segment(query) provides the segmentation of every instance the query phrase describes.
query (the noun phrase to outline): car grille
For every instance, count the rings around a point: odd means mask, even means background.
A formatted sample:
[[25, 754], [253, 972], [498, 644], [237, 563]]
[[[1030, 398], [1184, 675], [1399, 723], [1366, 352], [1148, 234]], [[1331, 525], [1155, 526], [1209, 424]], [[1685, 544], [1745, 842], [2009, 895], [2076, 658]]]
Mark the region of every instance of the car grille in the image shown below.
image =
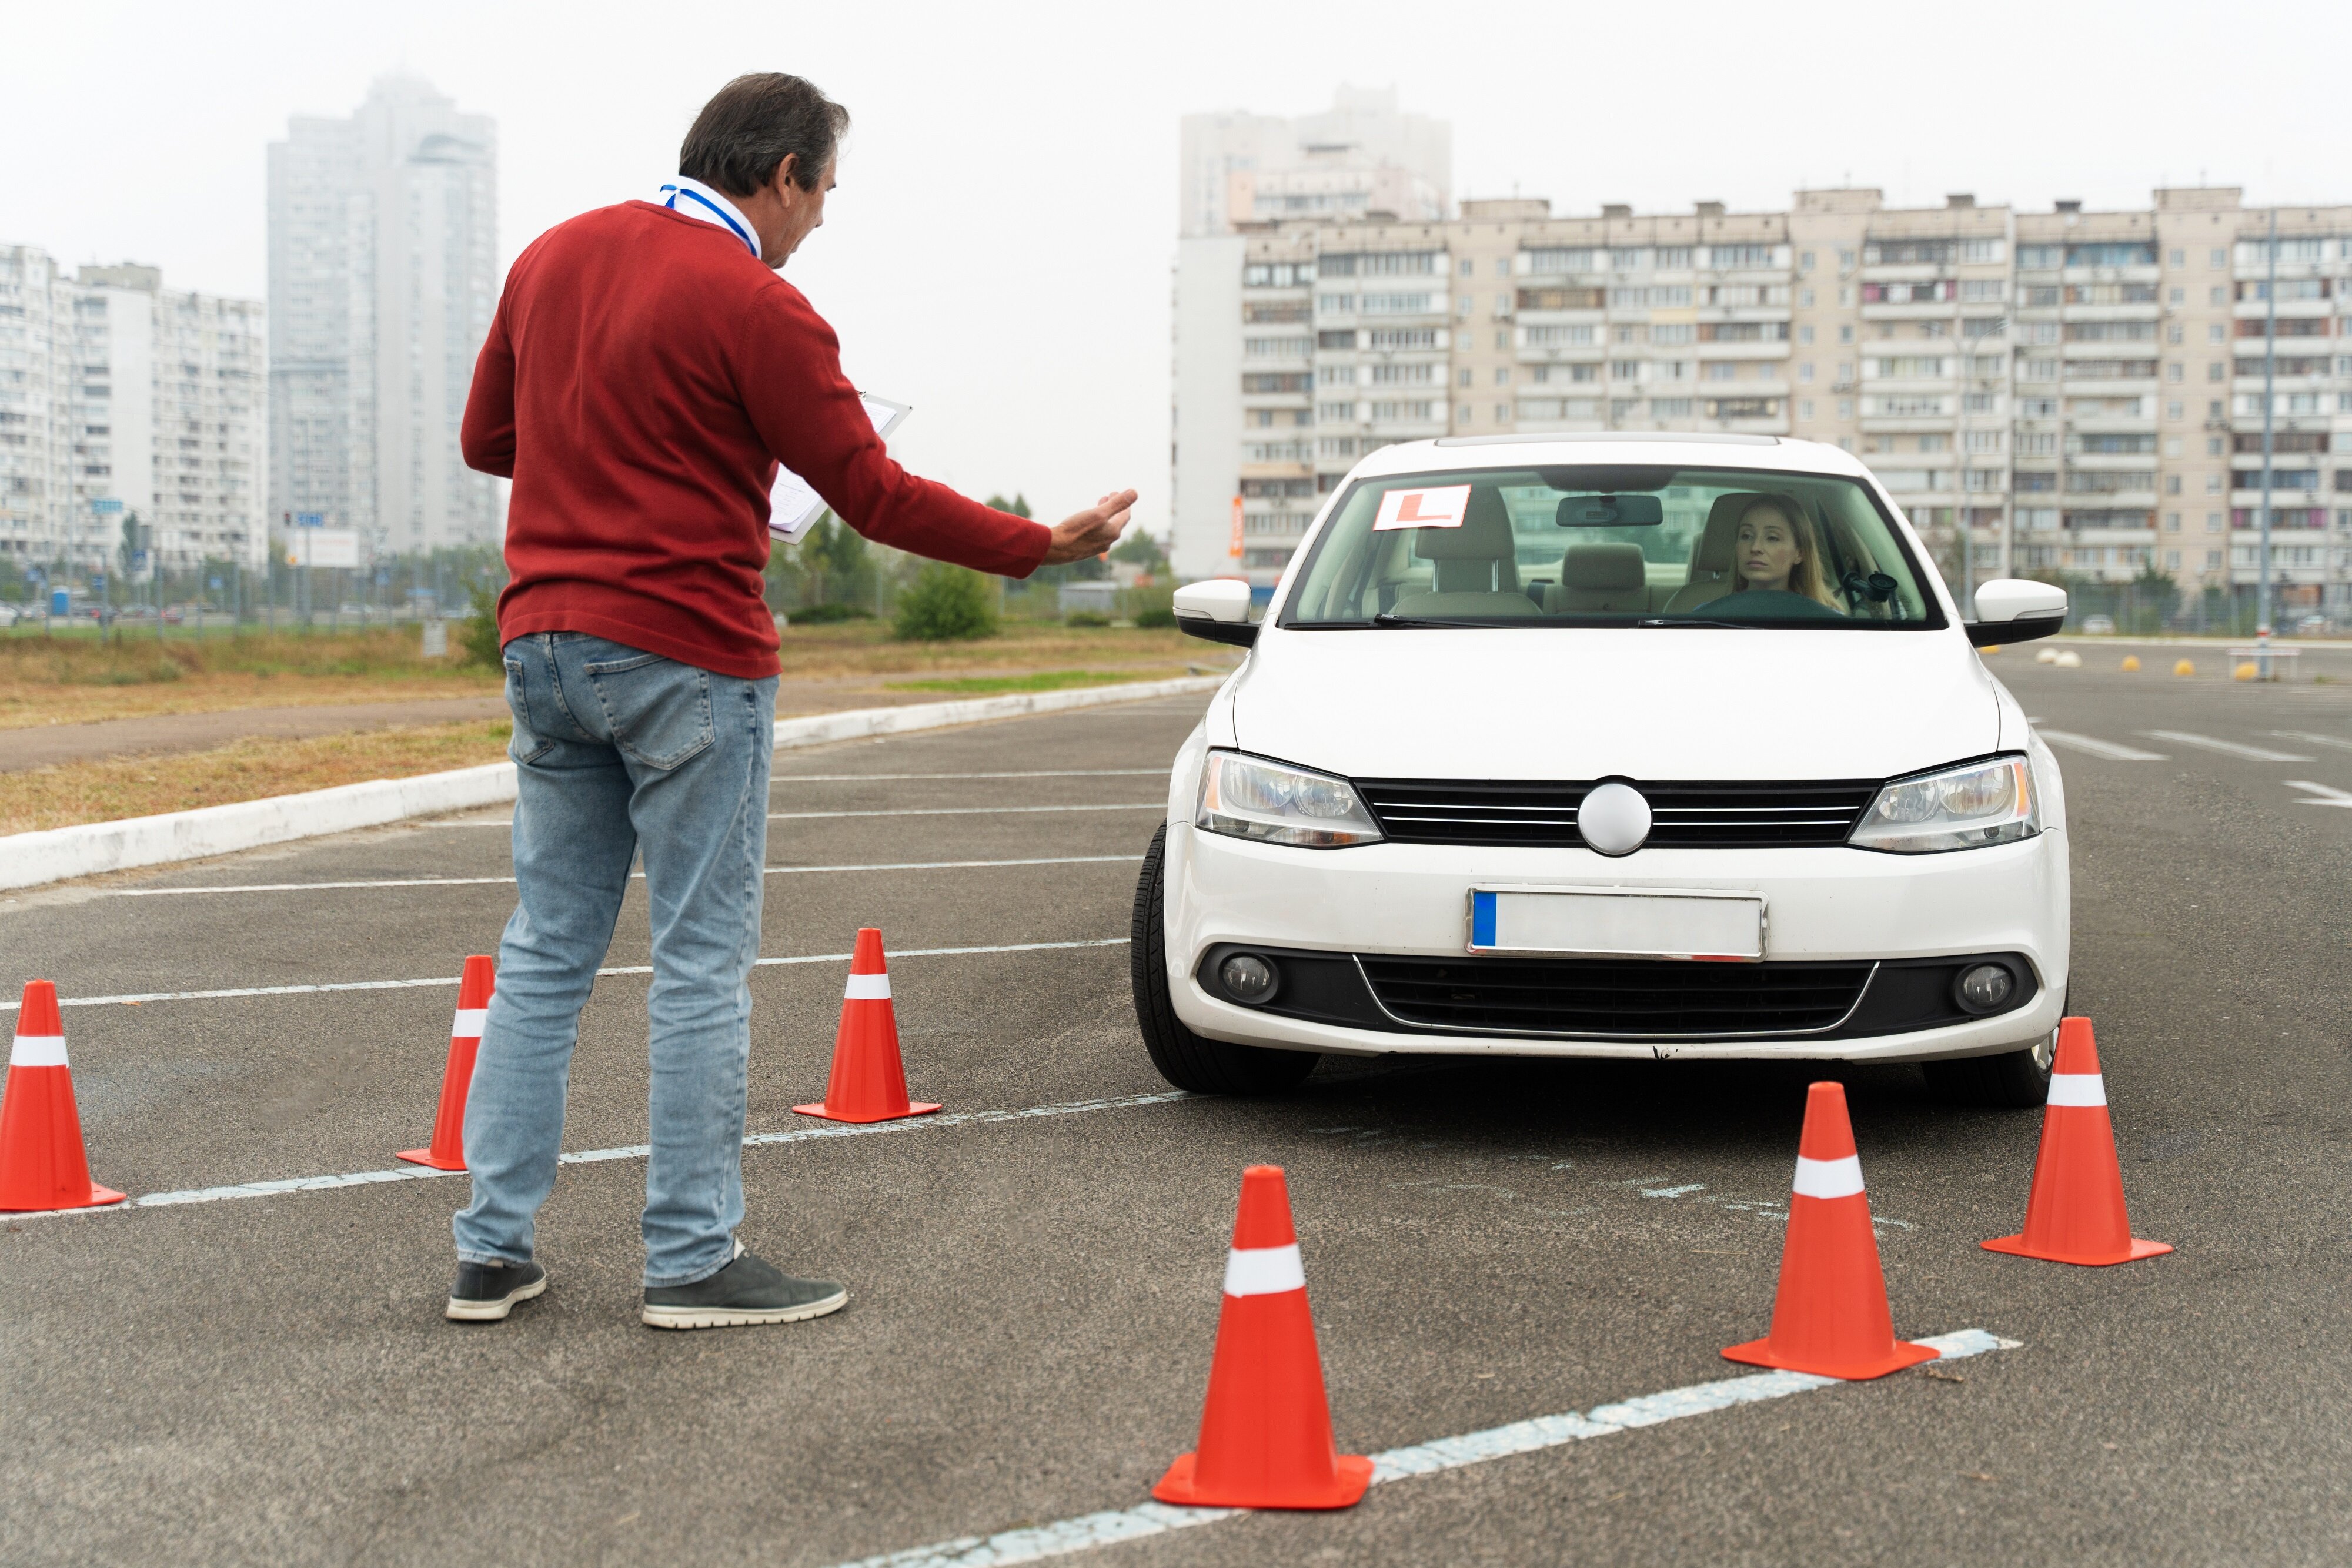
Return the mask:
[[[1839, 845], [1880, 788], [1874, 780], [1779, 782], [1635, 782], [1653, 812], [1653, 827], [1645, 847], [1712, 848]], [[1576, 810], [1593, 782], [1365, 779], [1354, 781], [1391, 841], [1404, 842], [1577, 848]]]
[[1852, 1012], [1875, 966], [1869, 962], [1727, 964], [1662, 961], [1506, 959], [1453, 960], [1366, 956], [1359, 962], [1382, 1009], [1405, 1023], [1431, 1028], [1528, 1035], [1592, 1035], [1620, 1037], [1776, 1035], [1828, 1030]]

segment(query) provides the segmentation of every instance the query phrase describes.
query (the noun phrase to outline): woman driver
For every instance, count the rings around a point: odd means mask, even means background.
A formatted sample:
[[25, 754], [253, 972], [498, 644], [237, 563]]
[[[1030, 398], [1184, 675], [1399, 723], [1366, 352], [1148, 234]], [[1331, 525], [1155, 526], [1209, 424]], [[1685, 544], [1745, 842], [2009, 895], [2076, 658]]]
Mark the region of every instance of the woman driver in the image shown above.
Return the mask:
[[1833, 610], [1841, 610], [1824, 585], [1815, 530], [1801, 508], [1769, 497], [1751, 503], [1740, 517], [1735, 539], [1733, 591], [1786, 591], [1808, 598]]

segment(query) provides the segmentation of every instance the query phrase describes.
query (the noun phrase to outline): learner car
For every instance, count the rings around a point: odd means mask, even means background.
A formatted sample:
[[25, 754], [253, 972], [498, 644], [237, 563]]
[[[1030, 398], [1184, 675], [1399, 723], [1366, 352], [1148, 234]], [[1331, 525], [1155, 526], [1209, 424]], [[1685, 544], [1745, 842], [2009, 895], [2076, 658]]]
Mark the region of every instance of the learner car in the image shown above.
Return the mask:
[[1136, 1012], [1151, 1059], [1170, 1082], [1199, 1092], [1273, 1092], [1298, 1082], [1322, 1054], [1422, 1053], [1916, 1061], [1954, 1098], [2020, 1105], [2042, 1103], [2069, 974], [2069, 879], [2063, 780], [2054, 759], [1974, 648], [2043, 636], [2063, 624], [2063, 591], [2012, 579], [1981, 584], [1968, 626], [1910, 526], [1864, 466], [1838, 448], [1771, 437], [1606, 434], [1451, 438], [1391, 445], [1361, 461], [1331, 493], [1257, 622], [1246, 583], [1214, 580], [1178, 590], [1179, 625], [1249, 652], [1180, 751], [1137, 892], [1132, 954]]

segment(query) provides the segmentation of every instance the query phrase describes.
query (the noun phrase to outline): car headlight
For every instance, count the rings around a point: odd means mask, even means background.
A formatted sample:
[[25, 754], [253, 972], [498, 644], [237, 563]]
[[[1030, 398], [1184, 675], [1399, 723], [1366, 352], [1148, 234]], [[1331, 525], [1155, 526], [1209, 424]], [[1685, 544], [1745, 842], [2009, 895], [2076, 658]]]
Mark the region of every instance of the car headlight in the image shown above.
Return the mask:
[[2030, 765], [2021, 756], [1955, 768], [1885, 785], [1862, 817], [1847, 841], [1857, 847], [1900, 853], [1938, 852], [2022, 840], [2039, 831]]
[[1378, 841], [1383, 835], [1351, 786], [1344, 779], [1224, 751], [1211, 751], [1203, 767], [1194, 825], [1210, 832], [1300, 847], [1332, 848]]

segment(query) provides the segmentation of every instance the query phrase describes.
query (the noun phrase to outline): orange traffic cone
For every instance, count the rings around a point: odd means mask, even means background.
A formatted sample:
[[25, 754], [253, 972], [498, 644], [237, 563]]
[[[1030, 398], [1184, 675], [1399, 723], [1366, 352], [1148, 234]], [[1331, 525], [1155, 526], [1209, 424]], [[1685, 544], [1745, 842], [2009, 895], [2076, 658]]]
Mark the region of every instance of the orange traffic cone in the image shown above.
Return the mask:
[[55, 987], [48, 980], [34, 979], [25, 988], [4, 1091], [0, 1092], [0, 1211], [19, 1212], [96, 1207], [123, 1202], [126, 1195], [94, 1184], [90, 1176], [75, 1101]]
[[798, 1113], [850, 1123], [871, 1123], [931, 1113], [941, 1108], [938, 1103], [910, 1103], [907, 1090], [880, 931], [861, 927], [855, 946], [826, 1093], [823, 1103], [793, 1106]]
[[1160, 1501], [1188, 1506], [1311, 1509], [1339, 1509], [1358, 1502], [1370, 1480], [1370, 1459], [1337, 1454], [1284, 1174], [1277, 1166], [1257, 1166], [1244, 1169], [1235, 1228], [1226, 1269], [1220, 1321], [1197, 1448], [1178, 1458], [1151, 1492]]
[[1724, 1349], [1721, 1354], [1732, 1361], [1845, 1379], [1873, 1379], [1939, 1355], [1934, 1348], [1896, 1340], [1843, 1086], [1825, 1081], [1810, 1085], [1779, 1284], [1769, 1337]]
[[2091, 1266], [2112, 1265], [2172, 1251], [2171, 1245], [2131, 1237], [2116, 1152], [2091, 1022], [2087, 1018], [2063, 1019], [2022, 1234], [1981, 1242], [1984, 1249], [2020, 1256]]
[[429, 1147], [398, 1152], [395, 1158], [446, 1171], [466, 1170], [463, 1143], [465, 1112], [485, 1019], [495, 987], [494, 961], [489, 956], [469, 956], [465, 962], [439, 1103]]

